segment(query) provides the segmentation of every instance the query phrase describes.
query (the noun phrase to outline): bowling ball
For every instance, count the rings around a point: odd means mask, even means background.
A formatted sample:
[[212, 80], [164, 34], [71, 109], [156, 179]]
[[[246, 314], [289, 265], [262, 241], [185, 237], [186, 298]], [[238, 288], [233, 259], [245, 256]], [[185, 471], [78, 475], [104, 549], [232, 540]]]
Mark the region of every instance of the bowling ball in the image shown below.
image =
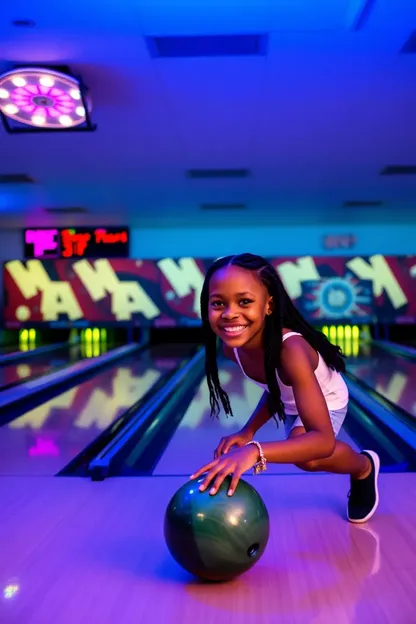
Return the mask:
[[203, 492], [198, 491], [204, 477], [186, 482], [174, 495], [167, 506], [164, 521], [164, 534], [167, 546], [174, 559], [186, 570], [195, 576], [208, 581], [228, 581], [249, 570], [263, 555], [269, 536], [269, 517], [267, 509], [258, 492], [249, 484], [241, 478], [233, 496], [226, 495], [232, 478], [227, 477], [215, 495], [209, 495], [209, 488]]

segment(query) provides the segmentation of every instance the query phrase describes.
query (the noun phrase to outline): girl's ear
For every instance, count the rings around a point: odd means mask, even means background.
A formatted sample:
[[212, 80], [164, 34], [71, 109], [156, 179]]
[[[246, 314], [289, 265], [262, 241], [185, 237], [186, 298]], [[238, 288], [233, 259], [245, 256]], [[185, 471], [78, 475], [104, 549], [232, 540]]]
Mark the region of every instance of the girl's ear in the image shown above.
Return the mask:
[[266, 313], [267, 315], [271, 315], [274, 309], [274, 302], [272, 297], [270, 297], [267, 305], [267, 309]]

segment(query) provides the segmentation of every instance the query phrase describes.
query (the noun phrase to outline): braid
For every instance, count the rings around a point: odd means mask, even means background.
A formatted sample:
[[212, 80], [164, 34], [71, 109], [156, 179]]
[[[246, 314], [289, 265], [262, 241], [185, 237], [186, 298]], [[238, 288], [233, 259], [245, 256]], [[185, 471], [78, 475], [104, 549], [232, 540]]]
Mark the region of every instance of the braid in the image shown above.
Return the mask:
[[212, 276], [219, 269], [231, 264], [256, 272], [259, 278], [266, 288], [273, 301], [273, 309], [270, 316], [266, 316], [263, 335], [264, 365], [266, 380], [269, 392], [268, 402], [269, 412], [274, 418], [277, 413], [280, 420], [284, 421], [285, 415], [280, 389], [276, 376], [276, 370], [280, 362], [280, 354], [282, 343], [282, 329], [285, 327], [300, 333], [309, 344], [321, 355], [328, 367], [337, 371], [345, 372], [345, 364], [340, 347], [332, 344], [322, 332], [316, 330], [306, 321], [293, 304], [284, 287], [274, 267], [262, 257], [246, 253], [236, 256], [227, 256], [216, 261], [207, 271], [201, 294], [201, 313], [205, 342], [206, 355], [205, 366], [210, 398], [211, 414], [218, 415], [220, 410], [220, 400], [227, 415], [232, 413], [229, 397], [221, 387], [218, 374], [217, 357], [217, 341], [216, 336], [210, 326], [208, 318], [209, 283]]
[[222, 388], [219, 379], [217, 360], [217, 338], [210, 326], [208, 317], [209, 281], [213, 273], [220, 268], [214, 264], [207, 272], [201, 293], [201, 314], [203, 325], [203, 331], [205, 347], [205, 368], [207, 383], [210, 395], [210, 399], [211, 415], [219, 416], [220, 409], [220, 401], [227, 416], [233, 415], [228, 395]]
[[269, 412], [275, 419], [275, 414], [278, 414], [280, 420], [284, 420], [285, 416], [283, 403], [281, 399], [281, 394], [276, 375], [276, 369], [279, 361], [282, 342], [282, 320], [283, 316], [281, 303], [278, 299], [276, 303], [274, 313], [270, 316], [266, 316], [263, 337], [264, 363], [264, 367], [267, 385], [269, 390], [268, 401], [268, 406]]
[[284, 420], [284, 406], [280, 394], [280, 390], [276, 376], [276, 368], [282, 342], [282, 338], [281, 331], [276, 333], [273, 321], [271, 317], [266, 317], [263, 338], [264, 360], [264, 367], [267, 385], [269, 390], [268, 399], [268, 406], [269, 412], [276, 421], [275, 414], [278, 414], [280, 420]]
[[218, 371], [217, 358], [217, 339], [213, 331], [205, 342], [206, 346], [206, 358], [205, 367], [207, 382], [210, 394], [210, 401], [211, 413], [218, 416], [220, 409], [219, 400], [222, 404], [226, 415], [233, 415], [228, 395], [222, 388], [220, 384]]

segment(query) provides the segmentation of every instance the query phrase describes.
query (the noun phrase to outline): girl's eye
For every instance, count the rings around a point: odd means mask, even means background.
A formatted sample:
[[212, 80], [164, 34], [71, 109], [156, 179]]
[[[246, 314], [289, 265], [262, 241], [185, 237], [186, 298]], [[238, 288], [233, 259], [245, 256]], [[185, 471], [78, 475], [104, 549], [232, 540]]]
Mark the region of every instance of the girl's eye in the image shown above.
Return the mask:
[[[221, 301], [211, 301], [210, 304], [211, 307], [216, 308], [223, 306], [225, 304]], [[239, 301], [239, 305], [243, 305], [244, 306], [253, 303], [253, 301], [249, 299], [242, 299]]]

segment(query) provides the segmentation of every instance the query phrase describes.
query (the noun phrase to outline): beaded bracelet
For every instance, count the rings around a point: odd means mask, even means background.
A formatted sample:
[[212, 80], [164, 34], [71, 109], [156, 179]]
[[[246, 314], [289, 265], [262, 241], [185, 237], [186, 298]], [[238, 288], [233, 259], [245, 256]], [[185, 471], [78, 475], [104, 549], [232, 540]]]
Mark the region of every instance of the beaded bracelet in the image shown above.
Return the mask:
[[266, 470], [266, 459], [263, 453], [263, 450], [259, 442], [255, 441], [251, 441], [246, 444], [246, 446], [251, 445], [251, 444], [256, 446], [259, 452], [260, 458], [258, 462], [254, 465], [254, 474], [258, 475], [261, 471], [262, 472]]

